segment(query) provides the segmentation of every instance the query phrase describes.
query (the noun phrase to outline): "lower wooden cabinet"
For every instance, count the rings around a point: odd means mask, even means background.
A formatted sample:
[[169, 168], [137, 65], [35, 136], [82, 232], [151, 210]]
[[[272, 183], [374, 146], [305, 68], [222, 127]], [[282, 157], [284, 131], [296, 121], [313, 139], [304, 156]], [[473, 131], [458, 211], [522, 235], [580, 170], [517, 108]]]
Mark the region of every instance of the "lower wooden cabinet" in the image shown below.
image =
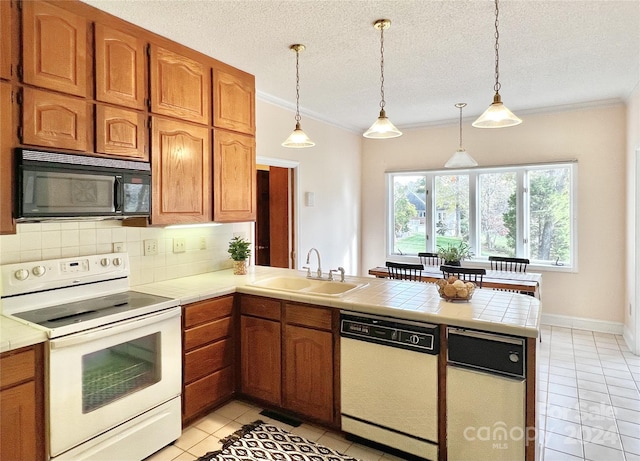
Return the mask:
[[207, 412], [215, 406], [230, 398], [235, 393], [235, 362], [234, 307], [234, 297], [231, 295], [186, 305], [183, 309], [183, 343], [184, 355], [183, 378], [183, 424], [187, 424]]
[[2, 354], [0, 360], [0, 451], [3, 461], [44, 460], [44, 430], [43, 426], [44, 416], [42, 395], [43, 391], [42, 347], [37, 345]]
[[284, 390], [283, 394], [284, 406], [300, 414], [328, 423], [334, 423], [335, 411], [334, 385], [336, 373], [334, 373], [335, 352], [334, 347], [334, 335], [332, 331], [332, 309], [287, 303], [285, 309], [283, 360], [284, 365], [283, 382]]

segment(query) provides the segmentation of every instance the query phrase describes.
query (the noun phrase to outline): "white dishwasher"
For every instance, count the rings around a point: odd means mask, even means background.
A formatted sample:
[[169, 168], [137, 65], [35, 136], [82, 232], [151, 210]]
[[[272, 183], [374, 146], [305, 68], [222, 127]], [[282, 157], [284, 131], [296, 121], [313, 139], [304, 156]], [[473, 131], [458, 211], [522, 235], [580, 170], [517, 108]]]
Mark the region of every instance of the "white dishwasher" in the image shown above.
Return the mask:
[[341, 425], [344, 432], [394, 448], [421, 458], [438, 460], [438, 373], [439, 327], [431, 324], [343, 311], [341, 315], [340, 371], [341, 375]]

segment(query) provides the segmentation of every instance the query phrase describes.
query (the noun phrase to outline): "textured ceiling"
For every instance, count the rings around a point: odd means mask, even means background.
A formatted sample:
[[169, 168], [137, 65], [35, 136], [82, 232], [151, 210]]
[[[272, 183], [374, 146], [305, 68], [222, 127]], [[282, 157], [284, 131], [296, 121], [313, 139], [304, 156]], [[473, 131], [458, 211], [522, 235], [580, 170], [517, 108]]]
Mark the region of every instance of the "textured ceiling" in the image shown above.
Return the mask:
[[[458, 119], [456, 102], [467, 102], [464, 118], [475, 118], [492, 102], [494, 79], [494, 3], [487, 0], [291, 0], [83, 0], [91, 5], [255, 75], [259, 96], [292, 108], [295, 104], [295, 54], [288, 49], [292, 43], [302, 43], [308, 48], [300, 56], [300, 101], [302, 116], [310, 116], [358, 131], [366, 129], [378, 116], [380, 97], [380, 33], [371, 26], [379, 18], [390, 18], [393, 24], [385, 33], [385, 94], [387, 115], [397, 126], [406, 128]], [[500, 5], [500, 83], [503, 102], [517, 115], [550, 107], [580, 105], [597, 101], [627, 98], [640, 80], [640, 0], [582, 0], [501, 0]]]

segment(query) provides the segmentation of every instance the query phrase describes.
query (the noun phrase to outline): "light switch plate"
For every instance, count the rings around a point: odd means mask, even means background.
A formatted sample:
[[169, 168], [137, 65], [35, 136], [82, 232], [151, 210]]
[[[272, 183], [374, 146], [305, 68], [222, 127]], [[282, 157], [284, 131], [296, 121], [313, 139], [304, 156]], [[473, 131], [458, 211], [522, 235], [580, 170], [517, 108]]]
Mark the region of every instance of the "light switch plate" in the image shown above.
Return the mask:
[[113, 252], [118, 253], [124, 252], [126, 251], [126, 247], [124, 242], [114, 242], [113, 245]]
[[144, 245], [144, 255], [146, 256], [157, 255], [158, 253], [158, 243], [157, 239], [147, 239], [143, 241]]
[[174, 238], [173, 241], [173, 253], [182, 253], [186, 251], [186, 239], [184, 238]]

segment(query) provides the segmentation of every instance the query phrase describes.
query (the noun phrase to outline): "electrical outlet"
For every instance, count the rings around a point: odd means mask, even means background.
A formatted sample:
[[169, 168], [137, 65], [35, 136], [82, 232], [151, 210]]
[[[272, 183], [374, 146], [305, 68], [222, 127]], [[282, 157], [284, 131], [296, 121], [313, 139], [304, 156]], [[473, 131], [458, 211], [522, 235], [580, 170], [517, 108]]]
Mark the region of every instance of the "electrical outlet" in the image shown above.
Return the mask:
[[146, 256], [157, 255], [158, 253], [158, 243], [157, 239], [148, 239], [144, 240], [144, 255]]
[[186, 239], [184, 238], [174, 238], [173, 241], [173, 253], [182, 253], [186, 251]]
[[126, 251], [126, 247], [124, 242], [114, 242], [113, 245], [113, 252], [117, 253], [124, 252]]
[[200, 250], [206, 250], [207, 247], [206, 242], [206, 237], [202, 236], [200, 237], [199, 246]]

